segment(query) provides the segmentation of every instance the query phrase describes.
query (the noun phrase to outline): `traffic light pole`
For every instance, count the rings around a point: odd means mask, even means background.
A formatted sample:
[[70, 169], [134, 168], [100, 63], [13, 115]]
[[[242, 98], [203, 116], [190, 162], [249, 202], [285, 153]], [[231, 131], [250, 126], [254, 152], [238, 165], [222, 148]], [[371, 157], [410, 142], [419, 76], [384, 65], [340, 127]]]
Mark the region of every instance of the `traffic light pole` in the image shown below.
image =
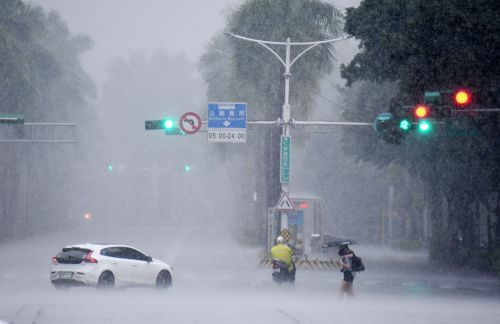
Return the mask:
[[[289, 87], [291, 74], [290, 70], [294, 63], [307, 52], [319, 45], [324, 44], [331, 43], [347, 39], [349, 37], [343, 37], [329, 40], [312, 42], [291, 42], [290, 38], [286, 38], [286, 42], [278, 42], [261, 40], [245, 37], [231, 33], [227, 34], [239, 39], [256, 43], [262, 46], [268, 50], [281, 62], [285, 69], [284, 77], [285, 79], [285, 95], [284, 104], [282, 110], [282, 119], [279, 123], [282, 128], [282, 136], [290, 136], [289, 128], [289, 124], [298, 124], [300, 123], [290, 119], [291, 111], [289, 100], [290, 91]], [[308, 46], [291, 61], [291, 46]], [[288, 214], [282, 210], [281, 215], [281, 223], [280, 230], [288, 229]], [[284, 60], [276, 51], [272, 49], [269, 45], [285, 46], [286, 51]], [[289, 187], [288, 182], [282, 181], [280, 178], [282, 194], [289, 194]], [[314, 125], [314, 122], [309, 122], [309, 124]], [[299, 122], [304, 124], [307, 122]], [[326, 126], [325, 122], [322, 123]]]

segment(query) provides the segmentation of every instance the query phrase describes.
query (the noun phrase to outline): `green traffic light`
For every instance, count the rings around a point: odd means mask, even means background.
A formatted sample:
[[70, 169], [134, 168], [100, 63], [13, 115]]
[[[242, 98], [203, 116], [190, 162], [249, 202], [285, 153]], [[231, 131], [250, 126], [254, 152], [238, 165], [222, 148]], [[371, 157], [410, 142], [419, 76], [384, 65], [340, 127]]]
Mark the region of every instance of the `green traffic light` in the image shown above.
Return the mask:
[[427, 121], [424, 120], [419, 123], [419, 131], [423, 133], [425, 133], [431, 130], [431, 124]]
[[412, 126], [411, 122], [407, 119], [402, 119], [400, 122], [399, 126], [401, 130], [405, 131], [409, 131], [410, 130]]
[[113, 165], [109, 164], [111, 165], [108, 165], [108, 171], [111, 172], [113, 171]]
[[185, 171], [188, 172], [189, 172], [191, 168], [190, 167], [189, 165], [185, 165], [184, 168]]
[[166, 119], [164, 123], [165, 130], [166, 129], [172, 129], [174, 126], [174, 120], [172, 119]]

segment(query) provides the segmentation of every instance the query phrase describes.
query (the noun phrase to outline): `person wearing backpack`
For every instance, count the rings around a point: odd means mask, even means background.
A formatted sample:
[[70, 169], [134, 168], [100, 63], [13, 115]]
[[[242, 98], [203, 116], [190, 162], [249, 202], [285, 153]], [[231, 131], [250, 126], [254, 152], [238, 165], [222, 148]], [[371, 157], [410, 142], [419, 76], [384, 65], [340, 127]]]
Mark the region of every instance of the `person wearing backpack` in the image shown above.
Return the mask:
[[354, 279], [354, 274], [352, 270], [352, 260], [354, 255], [353, 251], [349, 249], [348, 245], [340, 245], [339, 248], [339, 261], [338, 261], [341, 266], [341, 272], [343, 272], [343, 279], [341, 284], [340, 293], [340, 297], [343, 297], [344, 294], [350, 297], [354, 297], [353, 283]]

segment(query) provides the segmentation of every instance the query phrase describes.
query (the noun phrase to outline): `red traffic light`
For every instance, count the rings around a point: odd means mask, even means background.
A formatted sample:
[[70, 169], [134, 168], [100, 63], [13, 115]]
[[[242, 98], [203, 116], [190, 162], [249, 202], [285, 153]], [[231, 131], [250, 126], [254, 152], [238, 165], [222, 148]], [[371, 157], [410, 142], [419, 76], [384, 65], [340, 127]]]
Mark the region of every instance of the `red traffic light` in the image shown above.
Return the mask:
[[429, 113], [429, 107], [428, 107], [425, 105], [421, 104], [417, 106], [416, 107], [414, 111], [415, 117], [419, 118], [423, 118], [428, 117]]
[[471, 95], [469, 91], [461, 89], [455, 92], [453, 97], [454, 101], [455, 104], [459, 106], [464, 106], [468, 105], [471, 101]]

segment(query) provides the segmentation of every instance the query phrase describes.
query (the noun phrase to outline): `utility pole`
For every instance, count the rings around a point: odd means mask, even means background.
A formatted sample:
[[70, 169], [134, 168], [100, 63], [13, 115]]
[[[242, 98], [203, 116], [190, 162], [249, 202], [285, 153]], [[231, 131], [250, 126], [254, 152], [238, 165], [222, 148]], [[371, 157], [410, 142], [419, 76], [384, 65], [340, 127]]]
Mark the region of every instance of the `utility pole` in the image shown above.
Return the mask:
[[[332, 43], [350, 38], [348, 36], [344, 37], [322, 41], [310, 42], [291, 42], [290, 38], [286, 38], [286, 42], [267, 41], [245, 37], [231, 33], [227, 33], [235, 38], [256, 43], [262, 46], [268, 50], [281, 62], [285, 69], [284, 75], [285, 81], [285, 97], [282, 112], [282, 118], [278, 121], [278, 125], [282, 127], [282, 137], [290, 137], [289, 126], [295, 124], [301, 124], [320, 125], [313, 122], [299, 122], [290, 118], [291, 112], [291, 108], [289, 102], [289, 98], [290, 92], [289, 87], [291, 74], [290, 72], [291, 68], [297, 60], [310, 50], [322, 44]], [[281, 223], [280, 230], [288, 229], [288, 213], [281, 211]], [[291, 46], [306, 46], [305, 49], [292, 59], [291, 58]], [[286, 52], [284, 59], [274, 50], [269, 45], [285, 46]], [[288, 180], [284, 181], [280, 178], [281, 188], [281, 192], [288, 195], [289, 189]], [[321, 122], [321, 125], [331, 124], [327, 122]], [[349, 125], [353, 123], [345, 123]]]

